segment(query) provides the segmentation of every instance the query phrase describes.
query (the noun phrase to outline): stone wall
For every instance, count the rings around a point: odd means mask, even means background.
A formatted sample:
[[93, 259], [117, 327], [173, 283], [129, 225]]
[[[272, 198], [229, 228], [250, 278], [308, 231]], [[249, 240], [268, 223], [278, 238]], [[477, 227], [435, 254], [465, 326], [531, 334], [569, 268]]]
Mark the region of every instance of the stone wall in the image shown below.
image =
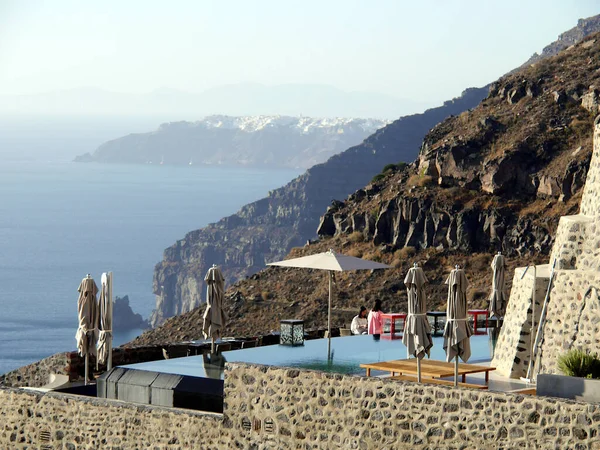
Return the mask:
[[577, 215], [573, 216], [564, 216], [560, 219], [555, 238], [555, 242], [550, 257], [550, 263], [551, 265], [556, 257], [557, 263], [555, 267], [565, 269], [574, 269], [583, 266], [590, 267], [589, 254], [584, 254], [585, 245], [588, 225], [593, 222], [593, 218], [583, 215]]
[[41, 393], [5, 388], [0, 390], [0, 448], [17, 450], [35, 447], [42, 450], [57, 449], [181, 449], [202, 448], [206, 449], [229, 448], [230, 439], [221, 415], [207, 414], [164, 408], [158, 408], [56, 393]]
[[[517, 268], [514, 273], [511, 295], [500, 334], [494, 350], [494, 355], [491, 365], [496, 368], [496, 372], [503, 376], [517, 378], [526, 376], [531, 356], [532, 340], [535, 336], [536, 330], [549, 280], [548, 266], [538, 267], [531, 267], [525, 272], [526, 268]], [[535, 304], [532, 303], [534, 279], [536, 283], [535, 290]]]
[[128, 404], [119, 401], [88, 398], [56, 393], [43, 394], [7, 388], [0, 389], [0, 448], [22, 449], [26, 448], [55, 449], [109, 448], [114, 450], [135, 448], [170, 449], [303, 449], [338, 448], [342, 449], [453, 448], [542, 448], [599, 449], [600, 405], [538, 397], [402, 382], [377, 377], [369, 378], [302, 370], [250, 365], [236, 363], [227, 366], [225, 374], [225, 406], [223, 415], [198, 413], [193, 411]]
[[50, 374], [67, 374], [69, 371], [69, 352], [63, 352], [51, 356], [26, 366], [17, 369], [0, 376], [0, 386], [10, 387], [25, 386], [30, 386], [39, 387], [48, 383]]
[[574, 348], [591, 350], [596, 352], [600, 350], [600, 271], [594, 270], [557, 270], [548, 306], [546, 324], [544, 331], [544, 338], [539, 357], [539, 363], [540, 373], [559, 373], [557, 365], [558, 357], [567, 351]]
[[598, 116], [594, 123], [594, 133], [593, 140], [594, 150], [588, 171], [583, 195], [580, 207], [580, 213], [592, 217], [596, 217], [600, 216], [600, 202], [598, 201], [600, 198], [600, 155], [598, 154], [600, 151], [600, 116]]
[[[541, 346], [534, 373], [558, 373], [557, 358], [572, 348], [597, 351], [600, 347], [600, 301], [600, 223], [600, 115], [594, 122], [594, 148], [587, 176], [579, 214], [560, 218], [550, 259], [550, 265], [555, 263], [555, 275], [550, 293]], [[516, 377], [525, 376], [531, 352], [531, 340], [526, 338], [531, 334], [531, 295], [526, 294], [532, 283], [517, 279], [517, 273], [521, 273], [524, 268], [515, 270], [515, 276], [505, 318], [492, 364], [496, 366], [500, 374]]]
[[[0, 376], [0, 386], [11, 387], [20, 387], [24, 386], [39, 387], [46, 385], [51, 374], [60, 374], [68, 376], [70, 381], [84, 380], [85, 360], [76, 351], [59, 353], [26, 366], [17, 369]], [[157, 346], [149, 347], [123, 348], [113, 348], [113, 366], [164, 359], [162, 347]], [[96, 363], [94, 357], [90, 357], [90, 373], [95, 372]], [[98, 372], [102, 373], [106, 371], [106, 365], [100, 364]], [[174, 345], [167, 348], [174, 348]]]

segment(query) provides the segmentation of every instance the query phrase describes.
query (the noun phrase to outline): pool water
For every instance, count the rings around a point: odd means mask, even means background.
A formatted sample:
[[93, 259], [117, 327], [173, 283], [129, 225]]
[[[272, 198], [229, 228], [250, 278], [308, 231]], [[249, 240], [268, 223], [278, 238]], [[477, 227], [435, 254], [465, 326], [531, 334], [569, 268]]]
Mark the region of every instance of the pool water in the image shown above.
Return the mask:
[[[331, 339], [331, 358], [327, 359], [327, 339], [306, 340], [303, 346], [291, 346], [273, 345], [223, 352], [222, 357], [228, 362], [239, 362], [286, 367], [292, 367], [355, 375], [365, 375], [365, 369], [360, 368], [360, 364], [407, 358], [407, 350], [400, 339], [392, 340], [382, 339], [376, 340], [370, 335], [338, 337]], [[123, 366], [128, 368], [174, 374], [223, 379], [223, 367], [206, 364], [202, 355], [158, 361]], [[493, 334], [495, 330], [483, 331], [479, 329], [477, 334], [471, 337], [471, 357], [468, 363], [480, 363], [491, 359], [497, 334]], [[443, 347], [443, 337], [435, 336], [429, 358], [436, 360], [445, 360], [446, 356]], [[373, 371], [374, 376], [378, 373]]]

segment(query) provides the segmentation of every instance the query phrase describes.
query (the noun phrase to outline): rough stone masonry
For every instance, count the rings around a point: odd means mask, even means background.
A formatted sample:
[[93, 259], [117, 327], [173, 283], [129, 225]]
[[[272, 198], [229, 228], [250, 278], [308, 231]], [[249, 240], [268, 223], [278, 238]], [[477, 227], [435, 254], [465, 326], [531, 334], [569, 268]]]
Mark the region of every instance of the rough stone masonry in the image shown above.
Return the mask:
[[402, 382], [376, 377], [364, 377], [236, 363], [226, 366], [224, 414], [205, 414], [194, 411], [132, 404], [120, 401], [89, 398], [52, 392], [42, 393], [10, 388], [0, 390], [0, 448], [5, 449], [170, 449], [400, 449], [405, 448], [418, 449], [599, 449], [600, 405], [541, 397]]
[[[550, 263], [532, 268], [518, 268], [515, 272], [511, 293], [502, 329], [498, 340], [492, 365], [496, 367], [499, 374], [514, 377], [525, 377], [531, 356], [532, 338], [535, 334], [551, 274], [551, 266], [555, 263], [555, 272], [550, 293], [542, 343], [536, 364], [540, 373], [557, 373], [557, 358], [572, 348], [596, 351], [600, 348], [600, 115], [594, 122], [594, 147], [580, 208], [580, 213], [572, 216], [564, 216], [560, 219], [551, 255]], [[533, 283], [536, 287], [534, 296]]]

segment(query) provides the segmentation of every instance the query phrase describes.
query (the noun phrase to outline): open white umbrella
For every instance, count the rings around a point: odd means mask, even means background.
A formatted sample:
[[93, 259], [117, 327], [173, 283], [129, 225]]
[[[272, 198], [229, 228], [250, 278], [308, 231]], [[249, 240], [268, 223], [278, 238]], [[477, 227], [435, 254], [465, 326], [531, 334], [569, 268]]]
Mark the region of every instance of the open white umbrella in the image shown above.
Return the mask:
[[457, 385], [458, 379], [458, 360], [459, 356], [466, 363], [471, 356], [470, 343], [470, 337], [474, 334], [467, 317], [467, 312], [466, 291], [468, 283], [464, 271], [457, 266], [450, 274], [446, 282], [448, 290], [447, 319], [444, 330], [444, 349], [446, 352], [448, 362], [455, 360], [455, 386]]
[[112, 287], [113, 285], [113, 276], [112, 272], [102, 273], [99, 306], [99, 337], [97, 346], [98, 354], [97, 362], [102, 364], [107, 363], [107, 370], [112, 369], [112, 343], [113, 333], [112, 329], [113, 313]]
[[89, 359], [89, 354], [96, 355], [96, 350], [95, 345], [96, 341], [98, 321], [98, 308], [96, 296], [98, 289], [96, 284], [92, 277], [88, 274], [81, 282], [78, 289], [79, 294], [78, 301], [78, 319], [79, 323], [75, 338], [77, 342], [78, 351], [81, 356], [85, 356], [85, 385], [88, 381]]
[[501, 318], [506, 305], [505, 282], [505, 257], [499, 252], [494, 258], [491, 265], [493, 272], [492, 292], [490, 296], [489, 308], [490, 316], [491, 317]]
[[402, 341], [407, 347], [408, 354], [417, 358], [417, 381], [421, 383], [420, 362], [425, 355], [429, 356], [430, 350], [433, 345], [430, 326], [426, 316], [427, 309], [424, 285], [427, 281], [423, 270], [415, 263], [413, 268], [409, 269], [404, 281], [407, 287], [408, 297], [408, 313], [405, 321]]
[[214, 353], [215, 339], [221, 337], [223, 329], [227, 321], [227, 317], [223, 309], [224, 287], [224, 278], [219, 268], [214, 264], [208, 271], [205, 277], [205, 281], [207, 284], [207, 307], [204, 314], [203, 331], [205, 338], [212, 338], [211, 353]]
[[328, 358], [331, 354], [331, 316], [333, 271], [369, 270], [390, 268], [388, 265], [341, 254], [336, 253], [330, 249], [329, 251], [307, 256], [281, 261], [270, 263], [266, 265], [273, 266], [328, 270], [329, 287], [328, 308]]

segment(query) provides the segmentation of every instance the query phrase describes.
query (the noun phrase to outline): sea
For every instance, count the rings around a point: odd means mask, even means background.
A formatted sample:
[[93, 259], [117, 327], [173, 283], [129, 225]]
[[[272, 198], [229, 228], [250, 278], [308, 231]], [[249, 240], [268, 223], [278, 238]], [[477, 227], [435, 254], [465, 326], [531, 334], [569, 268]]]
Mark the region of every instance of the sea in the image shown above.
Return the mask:
[[[102, 272], [112, 271], [114, 275], [114, 296], [128, 295], [132, 309], [147, 319], [155, 305], [152, 284], [154, 266], [162, 259], [163, 250], [183, 238], [185, 234], [234, 213], [243, 205], [266, 196], [269, 190], [282, 186], [300, 174], [300, 170], [289, 170], [210, 166], [122, 165], [72, 163], [66, 154], [54, 159], [52, 152], [36, 152], [34, 156], [19, 157], [20, 152], [5, 152], [0, 164], [0, 374], [62, 351], [75, 350], [75, 334], [77, 326], [77, 289], [82, 278], [89, 272], [99, 285]], [[116, 346], [135, 338], [142, 330], [116, 333], [114, 341]]]

